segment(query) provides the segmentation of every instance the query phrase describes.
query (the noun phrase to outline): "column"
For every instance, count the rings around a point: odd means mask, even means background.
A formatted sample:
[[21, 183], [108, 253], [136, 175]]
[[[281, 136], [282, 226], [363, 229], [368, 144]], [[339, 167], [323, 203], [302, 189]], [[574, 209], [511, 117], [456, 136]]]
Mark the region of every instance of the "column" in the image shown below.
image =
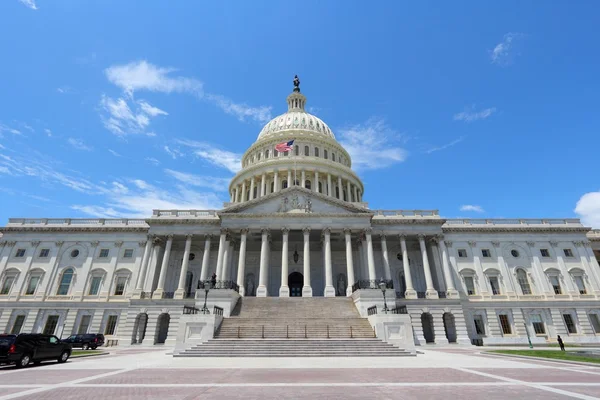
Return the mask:
[[221, 229], [221, 233], [220, 236], [218, 254], [217, 258], [216, 273], [217, 279], [219, 279], [222, 274], [223, 262], [223, 254], [224, 254], [226, 238], [228, 231], [227, 229]]
[[341, 176], [338, 176], [338, 199], [343, 200], [343, 191], [342, 180]]
[[150, 257], [150, 253], [152, 244], [152, 239], [150, 235], [148, 235], [142, 260], [142, 263], [136, 286], [136, 291], [143, 292], [143, 285], [146, 277], [147, 269]]
[[600, 267], [593, 251], [591, 247], [591, 243], [588, 241], [584, 241], [584, 252], [587, 254], [591, 272], [589, 279], [592, 281], [592, 287], [596, 292], [600, 291]]
[[354, 195], [355, 202], [359, 202], [357, 187], [355, 186], [353, 187]]
[[186, 240], [184, 252], [179, 280], [178, 287], [175, 293], [174, 299], [182, 299], [186, 297], [185, 289], [185, 285], [188, 269], [190, 252], [193, 234], [186, 234]]
[[232, 191], [230, 193], [230, 202], [233, 203], [234, 201], [234, 193], [236, 192]]
[[402, 261], [405, 280], [406, 288], [405, 294], [405, 298], [410, 299], [417, 299], [417, 294], [414, 289], [413, 284], [410, 267], [409, 259], [406, 244], [406, 235], [402, 234], [399, 235], [401, 247], [402, 255]]
[[348, 202], [352, 202], [352, 201], [351, 183], [349, 179], [347, 182], [347, 200]]
[[282, 249], [281, 272], [281, 283], [279, 291], [279, 297], [289, 297], [288, 276], [288, 242], [289, 228], [285, 227], [282, 230], [283, 237], [282, 244]]
[[318, 193], [320, 193], [319, 188], [319, 172], [317, 171], [315, 171], [314, 186], [315, 187], [314, 190]]
[[304, 189], [306, 186], [306, 175], [305, 170], [302, 170], [301, 173], [301, 185]]
[[244, 181], [242, 185], [241, 200], [242, 203], [248, 199], [245, 199], [246, 193], [246, 182]]
[[386, 235], [382, 233], [380, 236], [381, 240], [382, 257], [383, 261], [384, 272], [385, 280], [389, 281], [392, 279], [391, 276], [390, 266], [389, 261], [387, 248]]
[[238, 202], [238, 187], [237, 185], [234, 189], [234, 197], [233, 202], [236, 203]]
[[327, 187], [326, 194], [330, 197], [334, 196], [333, 195], [332, 185], [331, 174], [328, 173], [327, 176]]
[[426, 291], [426, 298], [438, 298], [438, 294], [433, 284], [432, 276], [428, 258], [426, 245], [424, 240], [425, 236], [421, 234], [418, 237], [421, 251], [423, 260], [423, 265], [426, 281], [427, 290]]
[[274, 192], [278, 192], [279, 190], [279, 184], [278, 171], [275, 171], [274, 174]]
[[227, 281], [226, 280], [228, 269], [228, 267], [231, 255], [230, 246], [231, 242], [231, 238], [229, 234], [227, 234], [226, 237], [225, 245], [223, 253], [222, 263], [221, 274], [217, 274], [217, 280], [223, 281]]
[[305, 227], [303, 230], [304, 245], [303, 250], [303, 267], [304, 283], [302, 291], [302, 297], [312, 297], [312, 292], [310, 270], [310, 242], [309, 238], [311, 229], [309, 227]]
[[292, 181], [292, 170], [290, 169], [288, 169], [287, 182], [288, 188], [292, 187], [293, 186]]
[[144, 292], [151, 292], [154, 281], [155, 272], [158, 265], [158, 261], [160, 249], [160, 245], [161, 239], [154, 237], [153, 242], [152, 254], [151, 258], [151, 262], [148, 266], [149, 275], [148, 273], [144, 285]]
[[335, 297], [335, 289], [333, 286], [332, 265], [331, 258], [331, 245], [330, 240], [331, 228], [326, 228], [323, 230], [324, 236], [325, 255], [326, 283], [324, 293], [324, 297]]
[[351, 240], [351, 230], [345, 227], [344, 231], [346, 248], [347, 275], [347, 284], [346, 295], [351, 297], [352, 293], [352, 286], [354, 285], [355, 281], [353, 265], [352, 245]]
[[254, 175], [251, 179], [250, 192], [248, 201], [249, 200], [253, 200], [254, 198], [255, 179]]
[[361, 261], [362, 263], [362, 270], [361, 268], [362, 275], [362, 279], [367, 281], [369, 280], [368, 261], [367, 242], [363, 232], [363, 237], [360, 243], [362, 255]]
[[[511, 277], [511, 275], [504, 261], [503, 252], [502, 248], [500, 247], [501, 243], [498, 241], [492, 241], [492, 245], [494, 246], [496, 254], [498, 267], [501, 273], [501, 283], [504, 287], [508, 296], [512, 299], [516, 299], [516, 289], [514, 281]], [[451, 247], [452, 242], [445, 242], [446, 247]]]
[[261, 253], [260, 258], [259, 281], [259, 285], [256, 292], [256, 297], [267, 297], [268, 293], [267, 294], [268, 271], [267, 267], [268, 257], [268, 241], [269, 229], [261, 229]]
[[367, 246], [367, 259], [369, 276], [370, 284], [373, 288], [377, 288], [376, 277], [375, 264], [374, 259], [373, 248], [372, 243], [371, 228], [367, 228], [369, 229], [365, 229], [365, 233]]
[[206, 236], [205, 234], [205, 241], [203, 257], [201, 271], [200, 276], [200, 280], [203, 284], [207, 279], [210, 256], [210, 251], [212, 235], [211, 234], [207, 234]]
[[245, 273], [245, 266], [246, 248], [247, 234], [249, 230], [247, 228], [241, 229], [240, 249], [238, 265], [237, 282], [238, 287], [239, 285], [239, 293], [242, 298], [245, 294], [245, 287], [244, 283]]
[[261, 182], [260, 195], [261, 197], [265, 196], [266, 192], [266, 173], [263, 173], [262, 175]]
[[166, 273], [168, 268], [169, 261], [173, 238], [173, 234], [169, 234], [167, 237], [167, 240], [164, 253], [158, 282], [157, 287], [152, 296], [154, 298], [162, 298], [164, 290], [164, 285], [166, 277]]
[[441, 236], [437, 239], [439, 239], [439, 245], [441, 250], [441, 254], [443, 270], [444, 275], [447, 288], [447, 298], [459, 298], [459, 294], [455, 287], [450, 266], [446, 244], [443, 239], [445, 237]]

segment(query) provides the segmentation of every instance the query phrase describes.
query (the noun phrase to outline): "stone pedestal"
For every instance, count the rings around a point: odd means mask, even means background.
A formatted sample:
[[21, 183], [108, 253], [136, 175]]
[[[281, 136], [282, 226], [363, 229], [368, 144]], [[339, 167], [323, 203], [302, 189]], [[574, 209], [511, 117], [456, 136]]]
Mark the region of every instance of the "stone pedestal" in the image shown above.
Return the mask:
[[221, 324], [223, 317], [218, 315], [210, 314], [206, 315], [202, 314], [191, 314], [189, 315], [182, 315], [179, 319], [174, 355], [177, 354], [189, 348], [207, 341], [213, 338], [215, 332]]
[[368, 317], [369, 322], [375, 331], [377, 338], [410, 352], [411, 354], [416, 355], [416, 351], [411, 320], [409, 314], [375, 314]]
[[279, 290], [279, 297], [289, 297], [290, 291], [288, 286], [281, 286]]
[[304, 286], [302, 289], [302, 297], [313, 297], [313, 293], [312, 288], [311, 286]]

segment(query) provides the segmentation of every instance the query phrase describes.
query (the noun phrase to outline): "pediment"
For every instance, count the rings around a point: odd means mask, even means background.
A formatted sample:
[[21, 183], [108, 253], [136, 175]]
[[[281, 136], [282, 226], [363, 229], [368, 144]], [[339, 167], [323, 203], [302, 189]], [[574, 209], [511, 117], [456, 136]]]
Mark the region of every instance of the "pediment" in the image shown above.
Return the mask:
[[259, 215], [272, 214], [309, 214], [314, 215], [371, 214], [368, 209], [362, 208], [346, 202], [323, 195], [301, 187], [292, 187], [244, 203], [233, 205], [221, 211], [219, 214], [241, 214], [250, 215], [255, 214]]

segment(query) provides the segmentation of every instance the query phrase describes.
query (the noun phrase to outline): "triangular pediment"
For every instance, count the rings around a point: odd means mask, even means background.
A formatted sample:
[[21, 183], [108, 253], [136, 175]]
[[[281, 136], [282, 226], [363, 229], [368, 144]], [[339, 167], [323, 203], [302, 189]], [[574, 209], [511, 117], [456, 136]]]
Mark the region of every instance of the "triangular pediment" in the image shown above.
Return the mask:
[[221, 211], [219, 214], [248, 214], [246, 215], [258, 214], [262, 215], [269, 214], [308, 214], [317, 215], [324, 214], [328, 215], [337, 214], [372, 214], [369, 210], [304, 188], [298, 187], [292, 187], [246, 202], [233, 205]]

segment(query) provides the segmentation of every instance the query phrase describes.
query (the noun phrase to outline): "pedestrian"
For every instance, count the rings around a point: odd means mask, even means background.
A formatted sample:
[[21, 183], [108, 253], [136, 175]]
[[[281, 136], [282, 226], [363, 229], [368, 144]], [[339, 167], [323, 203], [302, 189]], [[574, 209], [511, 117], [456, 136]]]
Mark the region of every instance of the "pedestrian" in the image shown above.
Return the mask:
[[565, 349], [564, 344], [562, 339], [559, 334], [557, 337], [557, 340], [560, 347], [561, 351], [565, 351]]
[[212, 274], [211, 281], [211, 288], [215, 288], [217, 280], [217, 276], [215, 272]]

